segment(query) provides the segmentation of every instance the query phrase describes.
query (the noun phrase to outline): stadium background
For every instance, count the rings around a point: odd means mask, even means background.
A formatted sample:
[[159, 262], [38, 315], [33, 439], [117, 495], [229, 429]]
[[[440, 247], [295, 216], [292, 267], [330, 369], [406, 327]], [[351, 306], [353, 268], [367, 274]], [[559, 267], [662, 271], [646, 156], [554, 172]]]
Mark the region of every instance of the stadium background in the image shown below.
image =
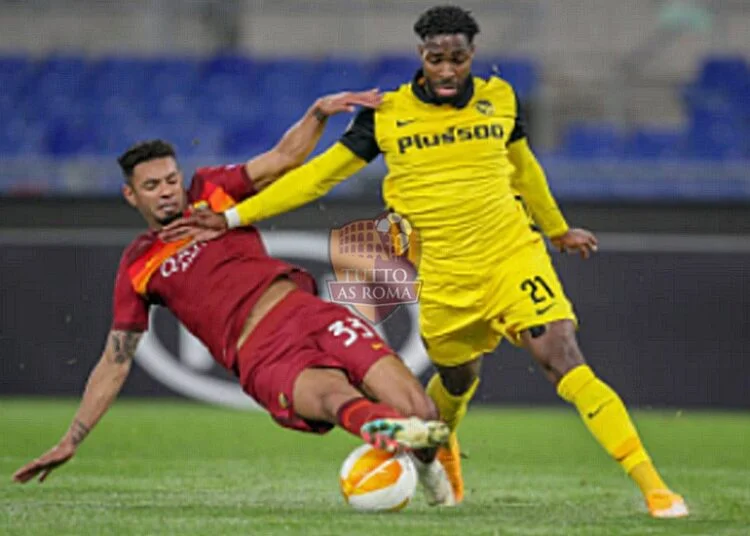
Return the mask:
[[[431, 1], [165, 1], [3, 0], [0, 9], [0, 395], [77, 395], [100, 351], [108, 327], [112, 280], [120, 251], [142, 224], [119, 197], [120, 177], [114, 159], [131, 141], [158, 136], [175, 141], [187, 174], [197, 165], [241, 161], [267, 148], [322, 92], [392, 86], [410, 78], [417, 64], [412, 22]], [[583, 348], [596, 368], [634, 406], [750, 407], [750, 362], [747, 358], [749, 293], [750, 229], [750, 5], [742, 0], [686, 1], [546, 0], [466, 1], [482, 24], [475, 72], [480, 75], [496, 70], [515, 85], [528, 110], [531, 140], [548, 172], [550, 184], [571, 222], [600, 232], [601, 251], [593, 261], [556, 257], [555, 261], [581, 318]], [[272, 250], [310, 267], [321, 280], [332, 277], [326, 249], [329, 229], [379, 213], [382, 164], [377, 162], [317, 204], [262, 224]], [[124, 392], [129, 396], [191, 396], [233, 405], [241, 399], [200, 348], [164, 314], [158, 313], [152, 338]], [[505, 344], [486, 365], [478, 403], [559, 404], [551, 388], [525, 357]], [[424, 354], [415, 342], [414, 310], [403, 308], [381, 327], [418, 373], [426, 374]], [[345, 127], [349, 117], [333, 118], [319, 148], [327, 147]]]

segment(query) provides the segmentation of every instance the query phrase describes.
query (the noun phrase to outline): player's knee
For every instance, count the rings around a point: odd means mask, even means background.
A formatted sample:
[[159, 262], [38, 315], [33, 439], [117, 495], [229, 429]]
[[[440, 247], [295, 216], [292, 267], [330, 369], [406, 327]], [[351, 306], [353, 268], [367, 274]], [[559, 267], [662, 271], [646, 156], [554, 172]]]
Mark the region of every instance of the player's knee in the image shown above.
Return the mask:
[[427, 420], [439, 420], [439, 412], [435, 404], [431, 398], [424, 393], [420, 398], [419, 406], [420, 418]]
[[341, 371], [333, 369], [309, 368], [302, 371], [295, 382], [293, 392], [294, 408], [297, 413], [305, 418], [335, 422], [338, 410], [342, 404], [352, 398], [359, 396], [358, 392], [349, 384], [347, 379]]
[[549, 379], [554, 383], [558, 381], [571, 370], [580, 365], [585, 364], [584, 358], [579, 348], [572, 323], [568, 321], [552, 322], [547, 327], [548, 331], [544, 341], [531, 352], [545, 371]]
[[438, 371], [443, 385], [450, 395], [455, 396], [461, 396], [470, 390], [479, 376], [481, 364], [481, 358], [477, 358], [465, 364], [453, 367], [438, 367]]
[[423, 392], [409, 393], [407, 407], [402, 411], [408, 416], [413, 416], [425, 420], [436, 420], [440, 417], [438, 411], [433, 401]]
[[335, 421], [339, 409], [342, 404], [342, 399], [335, 394], [321, 394], [319, 398], [309, 405], [311, 409], [307, 412], [314, 412], [328, 422]]

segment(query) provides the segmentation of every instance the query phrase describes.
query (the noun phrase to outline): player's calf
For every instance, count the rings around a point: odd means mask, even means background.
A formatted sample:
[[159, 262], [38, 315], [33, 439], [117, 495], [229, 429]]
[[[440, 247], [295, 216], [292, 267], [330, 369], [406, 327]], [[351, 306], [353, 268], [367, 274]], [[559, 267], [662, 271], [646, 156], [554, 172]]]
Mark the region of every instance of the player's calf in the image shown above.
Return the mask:
[[364, 390], [377, 400], [398, 410], [403, 416], [412, 417], [417, 417], [424, 420], [438, 420], [438, 410], [419, 382], [400, 359], [395, 356], [386, 356], [375, 363], [368, 371], [363, 382]]
[[541, 326], [536, 326], [524, 331], [521, 335], [522, 345], [539, 365], [549, 380], [556, 385], [568, 372], [577, 367], [586, 363], [578, 345], [575, 334], [575, 324], [569, 320], [560, 320]]

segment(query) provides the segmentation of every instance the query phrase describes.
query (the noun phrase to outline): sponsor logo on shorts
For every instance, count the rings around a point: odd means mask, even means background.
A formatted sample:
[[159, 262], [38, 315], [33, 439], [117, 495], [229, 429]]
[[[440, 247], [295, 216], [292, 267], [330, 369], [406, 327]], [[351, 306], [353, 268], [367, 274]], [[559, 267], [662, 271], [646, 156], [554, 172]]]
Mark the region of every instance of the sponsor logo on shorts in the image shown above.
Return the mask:
[[331, 301], [350, 306], [374, 323], [383, 322], [399, 305], [417, 303], [421, 286], [416, 273], [420, 247], [418, 235], [406, 219], [391, 211], [372, 219], [355, 220], [330, 232], [329, 252], [336, 279], [327, 283]]

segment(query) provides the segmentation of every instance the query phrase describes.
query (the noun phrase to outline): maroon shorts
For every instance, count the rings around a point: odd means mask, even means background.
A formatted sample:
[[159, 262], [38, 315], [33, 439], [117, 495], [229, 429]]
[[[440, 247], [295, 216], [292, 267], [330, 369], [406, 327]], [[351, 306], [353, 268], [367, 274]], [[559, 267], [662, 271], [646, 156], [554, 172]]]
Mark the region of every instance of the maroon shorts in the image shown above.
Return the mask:
[[371, 366], [381, 358], [396, 354], [363, 319], [342, 306], [324, 301], [314, 295], [296, 289], [278, 303], [258, 324], [237, 355], [237, 368], [243, 390], [263, 406], [280, 425], [297, 430], [318, 433], [328, 432], [334, 426], [325, 422], [312, 422], [298, 416], [294, 411], [293, 388], [300, 373], [307, 368], [336, 368], [345, 372], [351, 384], [358, 388]]

